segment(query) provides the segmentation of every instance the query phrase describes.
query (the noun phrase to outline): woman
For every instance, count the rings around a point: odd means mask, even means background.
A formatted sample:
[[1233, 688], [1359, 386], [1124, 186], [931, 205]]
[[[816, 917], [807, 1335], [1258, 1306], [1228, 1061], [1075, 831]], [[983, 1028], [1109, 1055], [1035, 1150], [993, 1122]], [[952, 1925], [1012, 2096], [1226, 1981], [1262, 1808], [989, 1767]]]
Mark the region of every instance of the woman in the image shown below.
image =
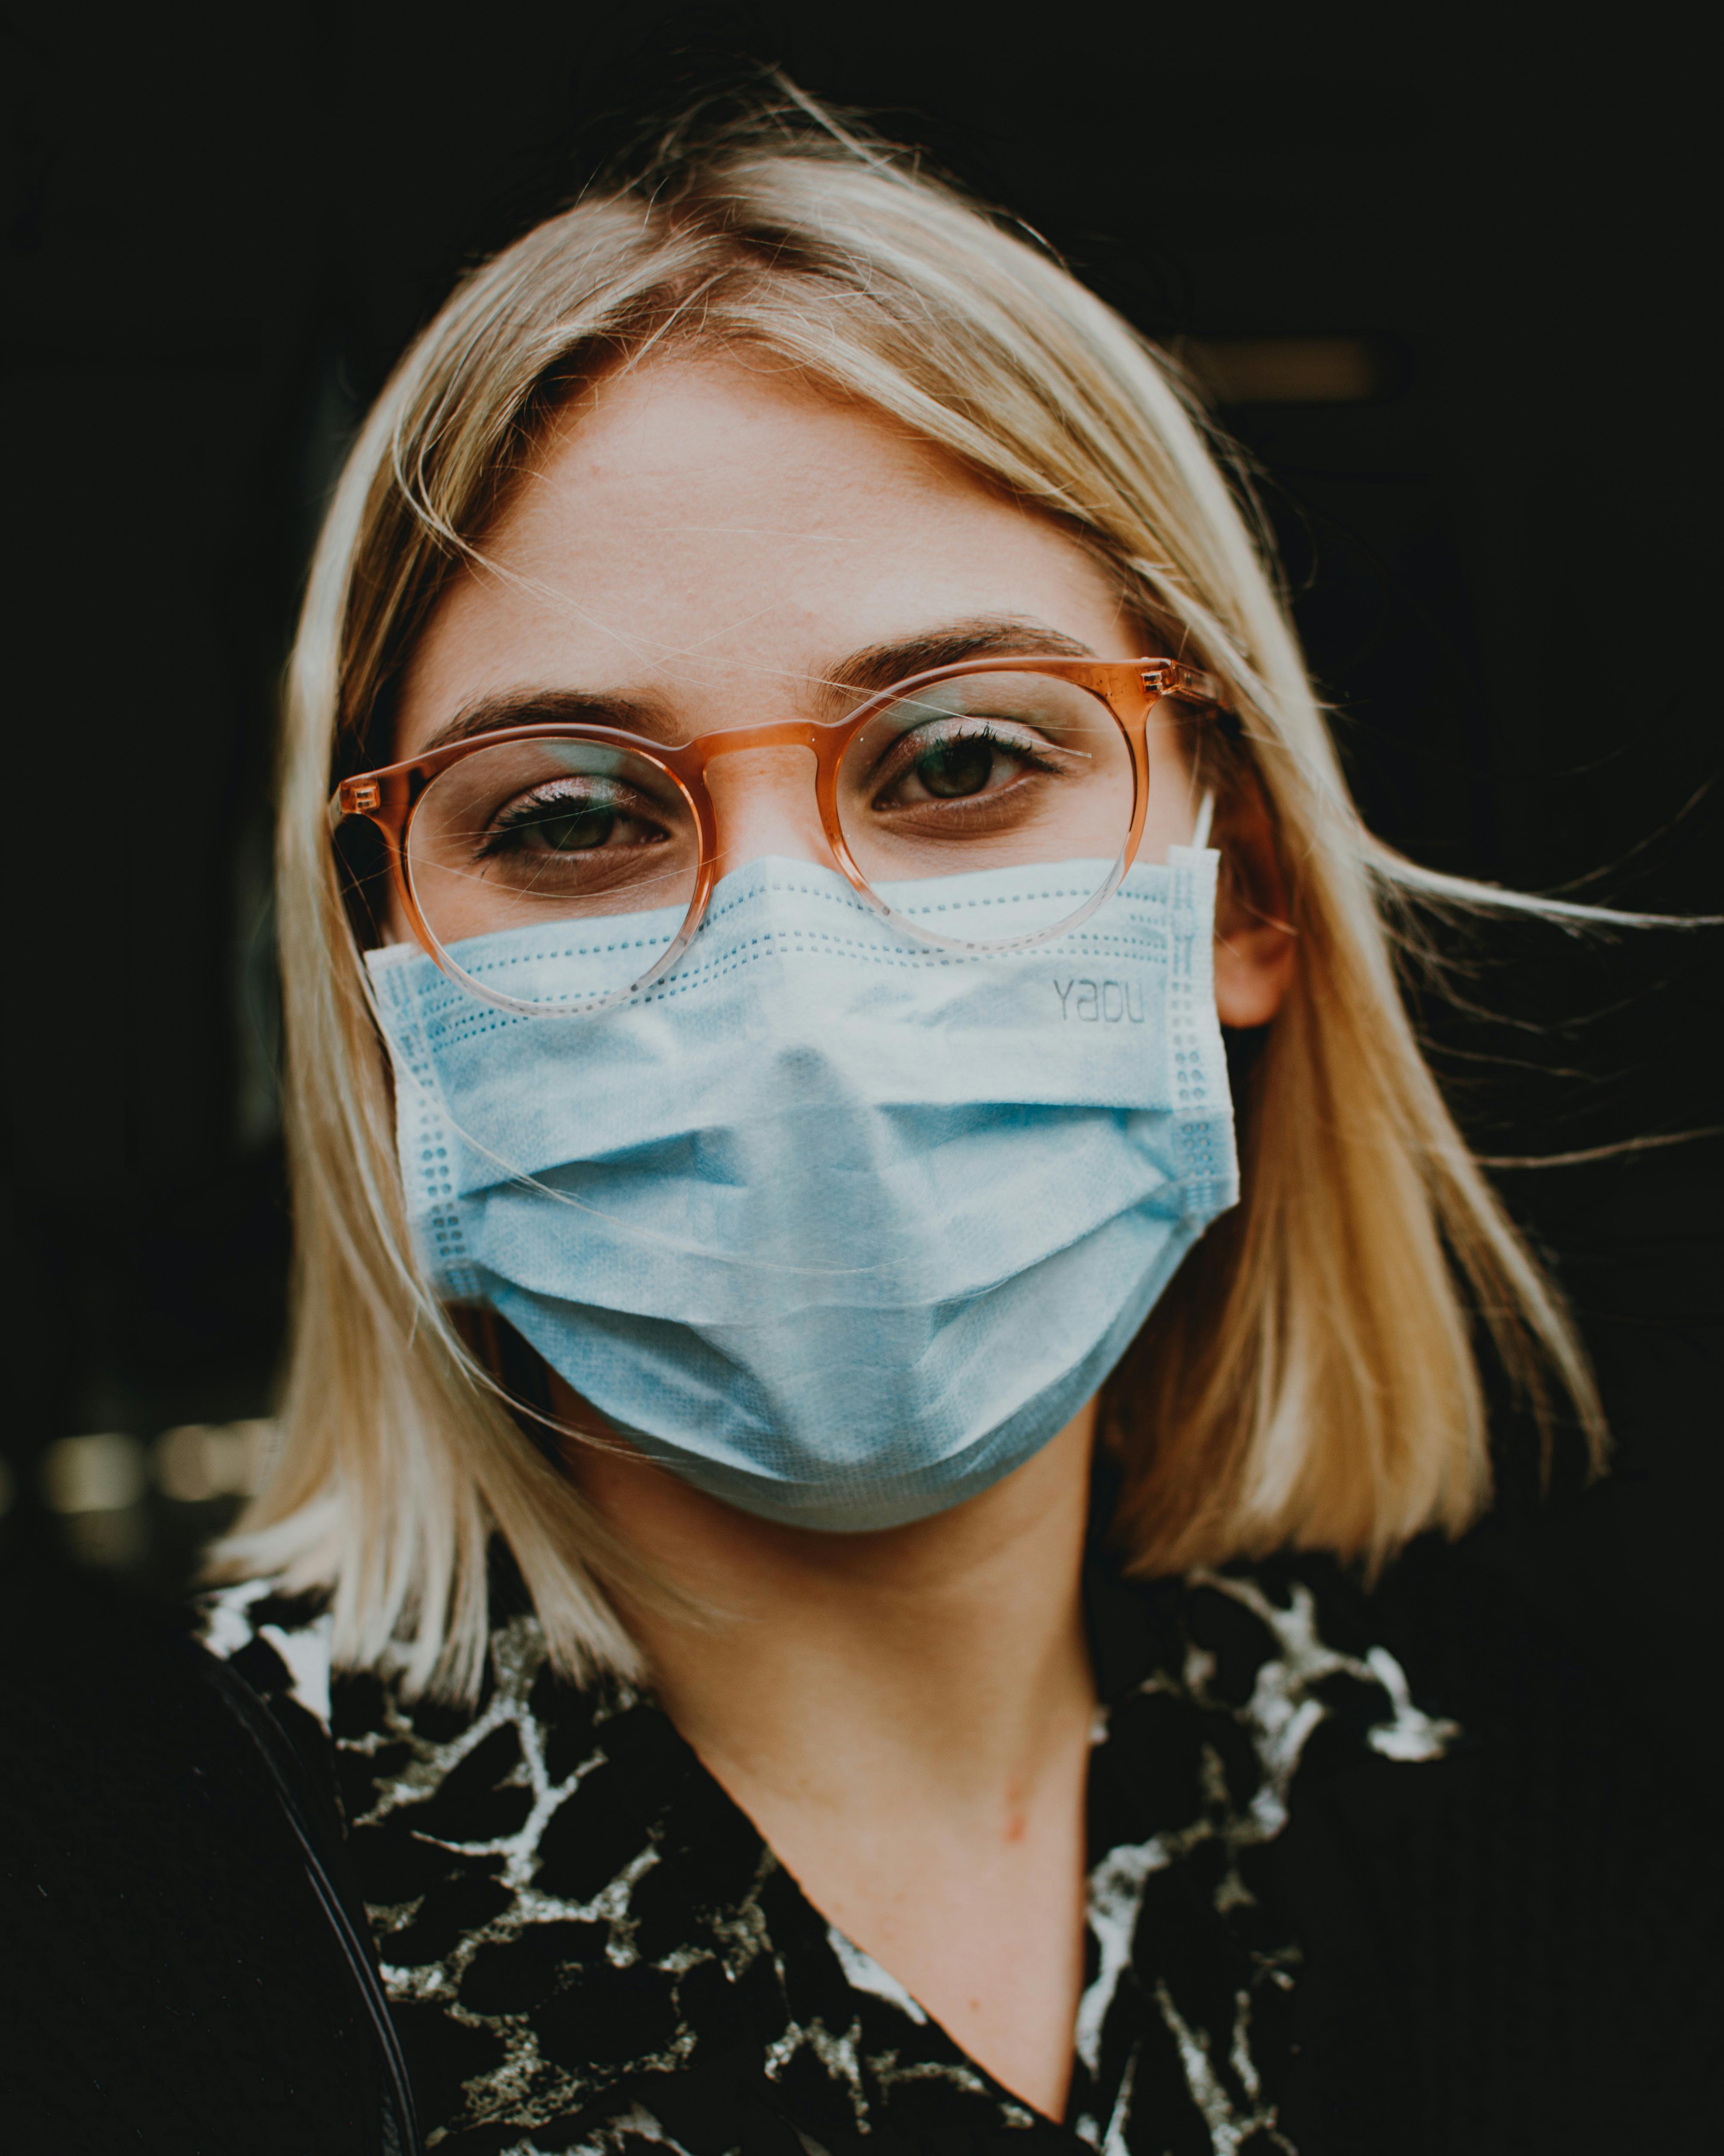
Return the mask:
[[836, 126], [762, 121], [556, 217], [467, 279], [404, 359], [352, 450], [319, 547], [292, 667], [280, 855], [300, 1272], [281, 1453], [270, 1486], [226, 1548], [208, 1636], [334, 1779], [428, 2142], [491, 2150], [1316, 2148], [1374, 2130], [1368, 2076], [1331, 2075], [1322, 1991], [1280, 1869], [1292, 1795], [1318, 1768], [1428, 1774], [1456, 1732], [1415, 1705], [1395, 1656], [1270, 1553], [1290, 1547], [1378, 1567], [1413, 1535], [1475, 1518], [1489, 1479], [1470, 1308], [1547, 1417], [1559, 1396], [1600, 1445], [1595, 1394], [1561, 1306], [1455, 1134], [1401, 1009], [1391, 944], [1412, 901], [1528, 904], [1424, 873], [1375, 842], [1356, 819], [1273, 578], [1178, 377], [1037, 245]]

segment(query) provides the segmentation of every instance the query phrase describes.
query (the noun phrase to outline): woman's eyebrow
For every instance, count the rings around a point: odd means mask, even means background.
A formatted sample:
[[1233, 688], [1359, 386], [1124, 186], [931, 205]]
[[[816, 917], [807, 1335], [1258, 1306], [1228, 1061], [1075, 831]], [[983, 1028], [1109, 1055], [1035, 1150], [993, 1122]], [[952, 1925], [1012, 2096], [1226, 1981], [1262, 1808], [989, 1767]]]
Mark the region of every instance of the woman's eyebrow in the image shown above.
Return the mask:
[[[978, 658], [1013, 655], [1090, 658], [1093, 649], [1068, 634], [1032, 619], [1003, 615], [980, 617], [942, 625], [854, 652], [818, 680], [824, 701], [874, 693], [916, 674]], [[656, 698], [552, 688], [522, 688], [485, 695], [474, 701], [435, 732], [417, 752], [423, 756], [467, 739], [511, 726], [537, 724], [610, 727], [669, 743], [690, 738], [687, 721]]]
[[985, 657], [1029, 656], [1094, 658], [1093, 649], [1067, 633], [1032, 619], [1005, 615], [988, 615], [948, 624], [854, 652], [829, 671], [824, 685], [830, 690], [875, 692], [921, 672]]
[[538, 724], [612, 727], [652, 739], [672, 742], [685, 737], [686, 728], [656, 699], [546, 688], [525, 688], [484, 696], [469, 704], [433, 734], [417, 752], [424, 756], [454, 743], [508, 727]]

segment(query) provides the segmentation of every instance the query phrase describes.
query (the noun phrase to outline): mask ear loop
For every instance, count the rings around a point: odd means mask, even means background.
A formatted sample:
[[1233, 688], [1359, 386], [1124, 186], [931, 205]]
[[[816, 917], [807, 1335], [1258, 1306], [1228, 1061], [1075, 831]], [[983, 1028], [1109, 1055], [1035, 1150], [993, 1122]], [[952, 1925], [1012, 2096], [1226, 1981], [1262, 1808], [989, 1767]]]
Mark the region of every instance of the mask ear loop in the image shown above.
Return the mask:
[[1215, 799], [1213, 788], [1205, 790], [1198, 806], [1193, 833], [1189, 843], [1192, 850], [1205, 850], [1208, 844]]

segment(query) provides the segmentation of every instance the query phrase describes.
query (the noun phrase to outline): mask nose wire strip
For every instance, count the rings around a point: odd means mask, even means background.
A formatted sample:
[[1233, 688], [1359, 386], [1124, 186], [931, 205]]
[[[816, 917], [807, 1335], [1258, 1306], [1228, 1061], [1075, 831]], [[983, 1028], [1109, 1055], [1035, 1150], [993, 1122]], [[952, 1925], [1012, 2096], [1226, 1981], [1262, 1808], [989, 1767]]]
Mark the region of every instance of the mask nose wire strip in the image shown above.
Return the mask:
[[1208, 844], [1214, 806], [1214, 791], [1211, 788], [1206, 790], [1198, 805], [1196, 821], [1190, 844], [1193, 850], [1203, 850]]

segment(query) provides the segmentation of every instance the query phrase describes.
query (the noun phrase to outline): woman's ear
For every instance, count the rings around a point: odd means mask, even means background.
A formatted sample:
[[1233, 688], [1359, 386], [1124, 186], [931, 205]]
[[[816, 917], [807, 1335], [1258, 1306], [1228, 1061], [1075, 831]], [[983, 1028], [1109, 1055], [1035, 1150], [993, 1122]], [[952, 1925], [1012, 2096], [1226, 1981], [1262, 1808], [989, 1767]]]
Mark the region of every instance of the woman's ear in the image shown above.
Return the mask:
[[1287, 891], [1270, 816], [1255, 779], [1246, 778], [1234, 790], [1213, 842], [1221, 853], [1213, 968], [1218, 1014], [1223, 1026], [1243, 1029], [1265, 1025], [1275, 1015], [1291, 982], [1297, 959], [1296, 932], [1288, 919]]

